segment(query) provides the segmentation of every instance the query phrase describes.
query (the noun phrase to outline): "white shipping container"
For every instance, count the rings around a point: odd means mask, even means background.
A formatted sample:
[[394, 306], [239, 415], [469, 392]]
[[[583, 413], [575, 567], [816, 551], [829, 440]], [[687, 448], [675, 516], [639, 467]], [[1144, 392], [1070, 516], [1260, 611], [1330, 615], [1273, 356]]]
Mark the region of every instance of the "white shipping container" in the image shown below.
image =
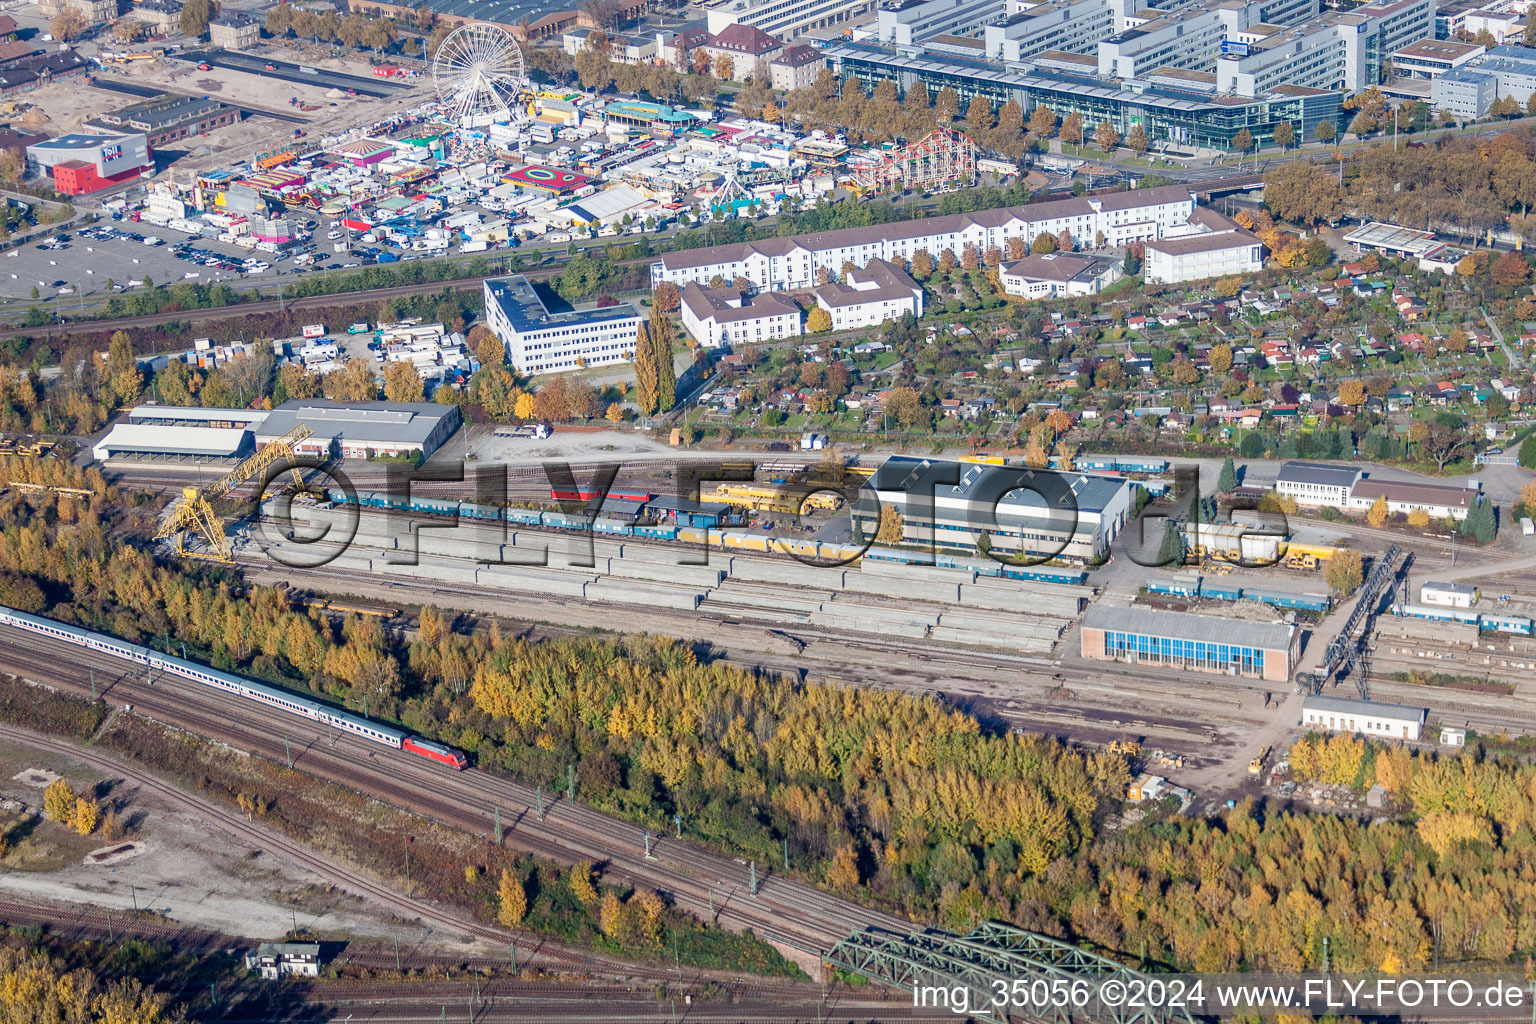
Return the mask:
[[1536, 523], [1533, 523], [1532, 519], [1528, 517], [1523, 517], [1520, 522], [1521, 529], [1523, 535], [1528, 536], [1536, 535]]

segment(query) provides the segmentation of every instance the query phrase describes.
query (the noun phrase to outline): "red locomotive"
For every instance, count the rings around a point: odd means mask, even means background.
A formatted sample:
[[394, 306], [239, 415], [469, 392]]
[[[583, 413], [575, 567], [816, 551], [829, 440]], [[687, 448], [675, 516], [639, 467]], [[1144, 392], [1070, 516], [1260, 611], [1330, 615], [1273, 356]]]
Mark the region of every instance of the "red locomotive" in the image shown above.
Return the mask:
[[467, 767], [467, 758], [463, 753], [441, 744], [415, 737], [406, 737], [402, 743], [402, 749], [447, 765], [461, 771]]

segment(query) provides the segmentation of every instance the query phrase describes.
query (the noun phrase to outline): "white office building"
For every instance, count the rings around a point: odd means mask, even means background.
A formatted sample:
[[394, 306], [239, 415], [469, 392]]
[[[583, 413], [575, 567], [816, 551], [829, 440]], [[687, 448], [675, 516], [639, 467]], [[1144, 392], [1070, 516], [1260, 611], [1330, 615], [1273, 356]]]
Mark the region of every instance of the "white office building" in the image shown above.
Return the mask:
[[1435, 0], [1380, 0], [1345, 13], [1329, 12], [1307, 22], [1248, 41], [1240, 38], [1225, 46], [1216, 67], [1218, 91], [1244, 96], [1257, 96], [1284, 85], [1329, 90], [1360, 91], [1380, 83], [1384, 58], [1410, 44], [1434, 37]]
[[1471, 120], [1487, 116], [1495, 99], [1509, 97], [1524, 106], [1536, 90], [1536, 48], [1521, 46], [1498, 46], [1436, 77], [1431, 86], [1430, 102], [1435, 109], [1447, 111], [1460, 119]]
[[814, 288], [820, 269], [838, 275], [846, 262], [865, 267], [874, 259], [906, 265], [919, 250], [937, 259], [946, 250], [959, 259], [968, 246], [981, 253], [990, 248], [1004, 249], [1011, 238], [1030, 243], [1043, 232], [1058, 236], [1063, 230], [1091, 245], [1101, 233], [1109, 246], [1154, 240], [1188, 229], [1197, 204], [1188, 186], [1174, 185], [1098, 196], [1076, 197], [1031, 205], [739, 243], [666, 253], [652, 267], [652, 286], [667, 280], [681, 287], [691, 282], [705, 284], [717, 275], [727, 281], [743, 276], [759, 291], [787, 291]]
[[558, 372], [629, 361], [633, 357], [641, 316], [630, 303], [588, 310], [551, 313], [524, 276], [514, 275], [483, 281], [485, 311], [488, 326], [505, 344], [509, 360], [519, 374], [529, 375]]
[[877, 12], [877, 31], [879, 41], [888, 45], [909, 46], [942, 35], [968, 35], [981, 33], [989, 25], [1001, 22], [1007, 15], [1008, 0], [896, 0], [880, 7]]

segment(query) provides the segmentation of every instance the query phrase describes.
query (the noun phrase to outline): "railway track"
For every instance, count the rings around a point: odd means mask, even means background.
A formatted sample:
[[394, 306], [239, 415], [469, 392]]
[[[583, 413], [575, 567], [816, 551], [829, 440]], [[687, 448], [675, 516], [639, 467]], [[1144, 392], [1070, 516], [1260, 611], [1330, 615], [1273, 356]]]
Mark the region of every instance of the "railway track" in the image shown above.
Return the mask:
[[[283, 735], [289, 737], [296, 769], [333, 781], [478, 836], [490, 832], [493, 807], [503, 808], [504, 843], [566, 864], [585, 859], [604, 865], [609, 878], [662, 889], [678, 906], [737, 931], [748, 927], [816, 951], [852, 932], [872, 925], [904, 931], [910, 924], [769, 872], [769, 865], [759, 865], [760, 891], [755, 897], [747, 893], [749, 867], [670, 836], [653, 839], [651, 858], [645, 855], [643, 829], [573, 803], [550, 800], [546, 820], [538, 819], [535, 789], [476, 770], [454, 774], [430, 762], [346, 736], [329, 745], [324, 729], [305, 719], [280, 716], [223, 693], [168, 675], [147, 686], [139, 675], [123, 675], [122, 661], [89, 649], [54, 643], [46, 637], [9, 631], [0, 658], [8, 670], [77, 692], [84, 690], [79, 677], [57, 666], [99, 666], [112, 679], [103, 695], [111, 702], [133, 703], [136, 712], [281, 762], [284, 756]], [[476, 936], [505, 941], [506, 932], [464, 922], [371, 882], [368, 887], [411, 916], [423, 914]], [[570, 966], [589, 966], [590, 957], [565, 949], [559, 955]], [[17, 664], [17, 650], [28, 652], [25, 664]]]
[[[482, 925], [423, 901], [404, 896], [364, 874], [311, 851], [279, 834], [229, 813], [220, 806], [190, 794], [115, 757], [10, 726], [0, 725], [0, 737], [81, 761], [97, 769], [132, 779], [136, 784], [164, 800], [186, 810], [235, 838], [278, 854], [407, 919], [417, 919], [469, 937], [503, 943], [515, 933]], [[632, 975], [636, 965], [566, 947], [531, 933], [520, 933], [528, 962], [560, 969], [605, 970]], [[175, 929], [168, 925], [160, 937], [169, 937]], [[215, 720], [205, 718], [198, 721], [207, 728]]]

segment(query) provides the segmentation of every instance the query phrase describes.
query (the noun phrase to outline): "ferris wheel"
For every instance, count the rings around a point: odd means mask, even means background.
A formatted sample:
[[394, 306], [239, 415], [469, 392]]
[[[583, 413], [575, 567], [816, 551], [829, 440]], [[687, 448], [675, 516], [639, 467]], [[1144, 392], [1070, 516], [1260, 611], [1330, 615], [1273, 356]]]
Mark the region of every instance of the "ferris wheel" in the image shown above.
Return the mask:
[[463, 126], [472, 127], [510, 120], [517, 115], [519, 97], [527, 85], [523, 56], [513, 37], [506, 30], [485, 23], [472, 23], [461, 26], [443, 39], [433, 58], [433, 77], [438, 96]]

